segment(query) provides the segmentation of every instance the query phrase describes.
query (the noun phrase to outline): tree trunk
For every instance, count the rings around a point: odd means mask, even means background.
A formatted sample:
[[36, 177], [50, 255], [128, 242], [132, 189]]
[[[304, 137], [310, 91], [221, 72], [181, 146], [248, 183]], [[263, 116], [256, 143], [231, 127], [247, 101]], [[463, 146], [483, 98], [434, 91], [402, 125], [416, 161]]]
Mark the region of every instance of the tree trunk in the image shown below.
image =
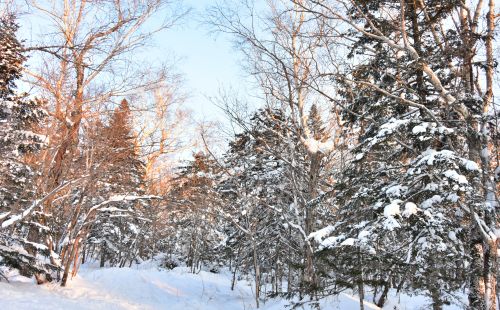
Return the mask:
[[492, 241], [486, 245], [486, 248], [484, 256], [484, 267], [485, 291], [485, 302], [486, 310], [496, 310], [496, 288], [497, 284], [496, 277], [498, 262], [497, 247], [498, 249], [497, 241]]
[[100, 268], [103, 268], [105, 266], [106, 256], [106, 248], [104, 245], [101, 249], [100, 266]]
[[77, 252], [78, 252], [79, 242], [78, 238], [77, 238], [72, 245], [68, 245], [69, 251], [69, 257], [67, 257], [67, 260], [64, 265], [63, 278], [62, 276], [61, 286], [64, 287], [66, 286], [70, 269], [72, 263]]
[[84, 243], [84, 246], [82, 250], [82, 255], [81, 264], [83, 264], [86, 262], [87, 248], [87, 247]]
[[358, 282], [358, 289], [360, 306], [360, 310], [364, 310], [364, 284], [363, 265], [362, 257], [359, 249], [358, 251], [358, 255], [360, 270], [360, 274]]
[[376, 303], [377, 306], [381, 308], [383, 307], [386, 301], [390, 286], [389, 283], [389, 281], [385, 281], [387, 282], [384, 282], [384, 288], [382, 293], [380, 297]]
[[[482, 273], [483, 269], [483, 248], [481, 240], [476, 239], [471, 241], [471, 269], [469, 291], [469, 308], [474, 309], [480, 310], [485, 309], [484, 299], [485, 291], [485, 285], [483, 275]], [[473, 229], [473, 233], [476, 231]]]
[[260, 288], [260, 276], [261, 278], [260, 271], [260, 266], [258, 260], [257, 251], [255, 241], [252, 236], [253, 257], [254, 268], [255, 274], [255, 295], [256, 307], [259, 308]]
[[[498, 227], [496, 211], [498, 207], [498, 202], [495, 185], [491, 179], [491, 166], [488, 149], [490, 145], [488, 133], [489, 126], [484, 120], [481, 127], [482, 141], [482, 149], [481, 153], [482, 171], [483, 175], [482, 180], [484, 191], [485, 204], [489, 207], [484, 216], [486, 224], [494, 229]], [[484, 256], [483, 273], [485, 289], [484, 303], [487, 310], [496, 310], [496, 275], [498, 263], [498, 238], [490, 237], [489, 240], [483, 240], [483, 246]], [[495, 31], [495, 0], [489, 0], [488, 4], [487, 25], [487, 34], [485, 42], [486, 50], [486, 92], [484, 97], [483, 110], [484, 115], [488, 114], [491, 105], [493, 100], [493, 87], [494, 81], [493, 77], [494, 73], [495, 59], [493, 53], [493, 43]]]

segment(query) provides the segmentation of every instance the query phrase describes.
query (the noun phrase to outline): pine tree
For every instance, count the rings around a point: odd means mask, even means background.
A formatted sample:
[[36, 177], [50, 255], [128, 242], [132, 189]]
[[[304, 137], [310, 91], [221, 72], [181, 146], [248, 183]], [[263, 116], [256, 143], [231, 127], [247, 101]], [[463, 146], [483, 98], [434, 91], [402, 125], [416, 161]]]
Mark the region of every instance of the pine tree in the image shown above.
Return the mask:
[[29, 100], [15, 93], [15, 83], [22, 73], [22, 65], [25, 59], [21, 52], [22, 46], [16, 37], [17, 26], [14, 16], [3, 16], [0, 20], [0, 178], [0, 264], [19, 269], [23, 275], [30, 276], [34, 274], [40, 276], [39, 281], [43, 277], [50, 279], [50, 272], [53, 267], [42, 262], [36, 257], [28, 253], [36, 253], [39, 249], [41, 254], [46, 254], [46, 246], [26, 241], [28, 229], [46, 229], [43, 227], [31, 226], [30, 215], [36, 207], [36, 192], [35, 183], [36, 171], [26, 162], [26, 156], [35, 153], [42, 148], [45, 142], [45, 137], [34, 132], [37, 126], [46, 115], [39, 101]]
[[[495, 210], [498, 202], [489, 180], [490, 166], [486, 156], [480, 155], [481, 144], [488, 155], [489, 130], [480, 132], [477, 128], [487, 128], [490, 117], [486, 112], [489, 104], [486, 96], [481, 99], [475, 83], [478, 63], [471, 63], [471, 56], [478, 42], [479, 29], [466, 18], [465, 3], [458, 1], [426, 1], [424, 7], [413, 1], [360, 1], [351, 3], [347, 11], [347, 19], [360, 28], [353, 28], [345, 35], [357, 38], [351, 49], [354, 68], [336, 80], [344, 88], [345, 118], [351, 127], [359, 132], [359, 142], [354, 151], [351, 167], [345, 171], [344, 182], [338, 185], [338, 224], [333, 224], [315, 235], [325, 252], [332, 251], [331, 256], [336, 255], [337, 282], [349, 284], [368, 280], [384, 284], [399, 278], [399, 287], [425, 290], [432, 299], [434, 309], [440, 309], [447, 300], [444, 293], [465, 285], [465, 277], [471, 282], [470, 301], [472, 309], [484, 309], [495, 303], [490, 297], [494, 289], [492, 285], [481, 293], [478, 285], [480, 281], [495, 281], [491, 268], [496, 261], [486, 249], [497, 248], [496, 239], [478, 231], [494, 231], [498, 225], [498, 215]], [[435, 25], [450, 25], [451, 19], [456, 17], [461, 23], [461, 33], [447, 26], [437, 34]], [[403, 18], [396, 21], [383, 12], [398, 12]]]
[[286, 268], [298, 264], [297, 254], [287, 240], [293, 242], [290, 231], [285, 222], [281, 212], [286, 212], [293, 201], [289, 193], [289, 189], [285, 174], [284, 163], [273, 151], [279, 152], [284, 146], [280, 136], [286, 134], [285, 118], [280, 110], [263, 109], [256, 112], [250, 120], [251, 127], [236, 136], [224, 158], [225, 166], [231, 173], [219, 184], [223, 202], [219, 211], [229, 223], [228, 232], [228, 238], [225, 245], [230, 259], [233, 263], [235, 271], [254, 274], [257, 305], [261, 294], [260, 289], [263, 284], [263, 275], [267, 274], [272, 275], [274, 293], [278, 293], [278, 286], [277, 281], [286, 275]]
[[99, 163], [96, 168], [98, 169], [96, 191], [97, 197], [91, 201], [94, 205], [110, 199], [118, 200], [100, 209], [97, 214], [88, 239], [88, 249], [97, 248], [93, 253], [100, 259], [101, 268], [107, 263], [112, 266], [118, 266], [122, 267], [133, 262], [140, 255], [140, 244], [147, 236], [148, 220], [144, 217], [144, 213], [150, 206], [148, 201], [128, 201], [127, 197], [139, 197], [145, 195], [145, 186], [144, 181], [145, 167], [136, 150], [131, 121], [132, 117], [128, 102], [124, 99], [112, 114], [108, 126], [99, 125], [95, 126], [102, 131], [94, 136], [91, 142], [96, 144], [96, 151], [94, 155]]
[[170, 259], [176, 259], [184, 262], [194, 272], [202, 268], [208, 269], [215, 272], [223, 262], [223, 258], [220, 252], [220, 244], [225, 239], [223, 229], [223, 222], [215, 213], [215, 205], [219, 203], [216, 190], [217, 180], [220, 170], [215, 161], [202, 152], [194, 153], [192, 159], [179, 168], [177, 175], [172, 181], [171, 189], [166, 196], [166, 210], [163, 216], [166, 220], [169, 233], [168, 240], [172, 246], [166, 249], [170, 255]]
[[258, 273], [272, 275], [273, 293], [282, 293], [280, 286], [283, 279], [288, 279], [288, 294], [311, 294], [318, 289], [319, 280], [317, 274], [319, 265], [314, 261], [313, 253], [315, 245], [309, 242], [307, 235], [322, 223], [328, 213], [321, 189], [325, 189], [324, 185], [318, 185], [326, 166], [323, 143], [329, 139], [316, 106], [312, 106], [308, 121], [313, 138], [305, 144], [315, 151], [310, 152], [301, 141], [298, 133], [292, 130], [292, 121], [283, 110], [270, 108], [258, 110], [250, 120], [248, 128], [236, 136], [224, 158], [226, 167], [230, 174], [224, 177], [219, 186], [223, 201], [221, 213], [230, 216], [229, 221], [232, 228], [227, 243], [230, 253], [237, 254], [232, 258], [240, 270], [246, 272], [253, 271], [259, 284]]

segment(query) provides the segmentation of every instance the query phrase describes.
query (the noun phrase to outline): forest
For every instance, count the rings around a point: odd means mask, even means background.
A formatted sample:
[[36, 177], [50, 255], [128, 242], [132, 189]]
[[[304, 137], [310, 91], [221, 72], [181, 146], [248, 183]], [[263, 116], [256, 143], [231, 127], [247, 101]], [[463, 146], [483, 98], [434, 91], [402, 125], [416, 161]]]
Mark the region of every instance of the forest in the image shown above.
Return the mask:
[[[12, 272], [34, 280], [33, 286], [53, 285], [69, 287], [83, 266], [92, 264], [98, 268], [127, 268], [155, 259], [164, 272], [185, 266], [192, 274], [202, 272], [230, 274], [231, 291], [243, 277], [251, 283], [253, 307], [258, 308], [275, 299], [287, 299], [292, 309], [331, 308], [320, 300], [348, 291], [359, 299], [359, 309], [365, 309], [365, 302], [384, 309], [392, 292], [426, 297], [425, 309], [499, 310], [500, 230], [500, 104], [494, 95], [500, 91], [498, 60], [500, 56], [499, 33], [500, 9], [494, 0], [213, 0], [195, 18], [188, 4], [174, 0], [4, 0], [0, 6], [0, 282], [12, 282]], [[180, 65], [166, 56], [161, 64], [143, 57], [142, 51], [155, 48], [152, 39], [193, 18], [208, 35], [227, 38], [242, 61], [236, 65], [252, 83], [248, 95], [223, 86], [209, 100], [225, 117], [224, 122], [193, 122]], [[23, 26], [27, 19], [38, 23], [42, 32]]]

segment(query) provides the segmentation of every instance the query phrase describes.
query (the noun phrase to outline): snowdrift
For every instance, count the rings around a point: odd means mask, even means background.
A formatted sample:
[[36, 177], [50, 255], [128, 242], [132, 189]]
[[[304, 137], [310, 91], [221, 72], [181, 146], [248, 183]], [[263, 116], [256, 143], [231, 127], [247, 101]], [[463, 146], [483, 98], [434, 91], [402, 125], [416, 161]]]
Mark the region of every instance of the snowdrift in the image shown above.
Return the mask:
[[[225, 309], [234, 310], [240, 309], [244, 310], [255, 309], [251, 283], [244, 281], [239, 282], [234, 291], [230, 291], [231, 275], [223, 272], [218, 274], [202, 271], [196, 274], [190, 273], [188, 268], [179, 267], [172, 270], [162, 270], [152, 266], [138, 266], [132, 268], [105, 268], [101, 269], [90, 266], [83, 266], [79, 274], [69, 282], [68, 286], [63, 288], [56, 284], [36, 285], [33, 280], [10, 274], [10, 283], [0, 282], [0, 305], [1, 310], [20, 309], [76, 309], [104, 309], [108, 310], [117, 309], [136, 309], [189, 310], [194, 309], [221, 310]], [[358, 297], [347, 294], [341, 294], [320, 301], [321, 309], [359, 310]], [[398, 298], [392, 298], [384, 309], [427, 309], [429, 302], [423, 296], [411, 297], [403, 295]], [[281, 299], [273, 299], [261, 304], [261, 310], [276, 310], [289, 309], [290, 301]], [[365, 302], [365, 309], [380, 309], [369, 302]], [[300, 309], [310, 309], [306, 306]]]

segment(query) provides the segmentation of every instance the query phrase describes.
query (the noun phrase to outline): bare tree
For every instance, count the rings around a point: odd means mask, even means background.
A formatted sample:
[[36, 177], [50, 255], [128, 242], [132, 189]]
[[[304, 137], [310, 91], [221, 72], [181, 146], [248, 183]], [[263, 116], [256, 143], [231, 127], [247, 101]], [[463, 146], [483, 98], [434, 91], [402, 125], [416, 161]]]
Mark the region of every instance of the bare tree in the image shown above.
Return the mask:
[[[77, 144], [80, 125], [86, 113], [94, 112], [100, 104], [135, 91], [153, 86], [165, 80], [166, 74], [161, 67], [157, 74], [151, 74], [153, 70], [144, 70], [144, 62], [139, 66], [131, 57], [132, 52], [137, 53], [155, 33], [169, 28], [188, 11], [176, 7], [171, 1], [160, 0], [136, 1], [121, 1], [111, 0], [95, 2], [83, 0], [61, 1], [30, 1], [34, 13], [50, 21], [45, 26], [53, 32], [40, 42], [27, 50], [40, 54], [40, 70], [27, 72], [31, 77], [30, 81], [48, 101], [51, 108], [51, 114], [56, 122], [53, 126], [61, 137], [53, 142], [59, 144], [55, 147], [55, 154], [49, 155], [50, 167], [50, 178], [49, 187], [60, 182], [66, 157]], [[167, 15], [164, 21], [152, 29], [147, 23], [157, 14], [166, 10]]]
[[[171, 27], [189, 11], [174, 1], [164, 0], [128, 1], [112, 0], [97, 1], [77, 0], [57, 1], [53, 0], [27, 1], [31, 17], [36, 15], [44, 32], [38, 41], [25, 50], [33, 55], [34, 69], [27, 70], [28, 80], [36, 94], [46, 100], [50, 118], [46, 129], [50, 144], [41, 162], [40, 194], [48, 193], [69, 181], [84, 174], [96, 176], [103, 158], [93, 157], [94, 153], [82, 151], [79, 147], [84, 123], [93, 124], [99, 119], [103, 120], [115, 101], [120, 100], [126, 95], [158, 89], [172, 82], [172, 76], [164, 66], [137, 60], [137, 55], [141, 53], [155, 34]], [[88, 202], [86, 197], [96, 191], [91, 181], [78, 187], [66, 188], [65, 192], [44, 202], [43, 211], [37, 219], [41, 224], [54, 228], [43, 237], [37, 230], [30, 231], [30, 239], [44, 239], [51, 252], [51, 261], [64, 267], [63, 284], [65, 286], [71, 263], [77, 260], [88, 224], [79, 225], [84, 214], [92, 221], [93, 212], [87, 210]], [[59, 213], [62, 225], [55, 225], [54, 220], [44, 215], [50, 213]], [[83, 168], [81, 162], [83, 157], [87, 159]], [[171, 99], [177, 94], [172, 94]]]

